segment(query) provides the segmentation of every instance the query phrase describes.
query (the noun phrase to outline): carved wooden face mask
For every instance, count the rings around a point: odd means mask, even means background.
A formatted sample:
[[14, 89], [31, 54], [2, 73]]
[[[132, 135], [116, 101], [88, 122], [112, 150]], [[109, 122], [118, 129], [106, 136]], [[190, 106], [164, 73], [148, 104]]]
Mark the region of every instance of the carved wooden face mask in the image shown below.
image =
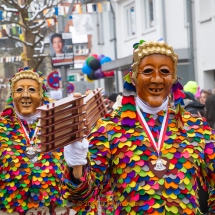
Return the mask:
[[167, 97], [172, 87], [173, 82], [174, 66], [174, 62], [171, 57], [165, 56], [167, 55], [157, 54], [153, 54], [147, 56], [142, 59], [139, 65], [138, 69], [138, 73], [136, 81], [136, 90], [139, 97], [149, 105], [152, 107], [159, 107]]
[[29, 116], [34, 114], [38, 111], [35, 109], [41, 105], [41, 98], [39, 88], [39, 84], [36, 80], [30, 79], [21, 79], [14, 83], [13, 100], [15, 108], [18, 112], [19, 113], [24, 116]]

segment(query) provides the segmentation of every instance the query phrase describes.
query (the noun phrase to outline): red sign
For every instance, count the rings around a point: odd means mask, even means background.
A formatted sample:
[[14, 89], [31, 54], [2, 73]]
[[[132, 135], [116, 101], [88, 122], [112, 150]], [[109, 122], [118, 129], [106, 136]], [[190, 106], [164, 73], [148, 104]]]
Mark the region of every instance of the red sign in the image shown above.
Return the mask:
[[73, 93], [75, 89], [75, 88], [74, 84], [70, 83], [67, 84], [68, 88], [68, 93]]
[[47, 78], [47, 82], [50, 87], [54, 89], [59, 89], [60, 87], [60, 81], [61, 79], [59, 75], [58, 71], [54, 71], [50, 73]]

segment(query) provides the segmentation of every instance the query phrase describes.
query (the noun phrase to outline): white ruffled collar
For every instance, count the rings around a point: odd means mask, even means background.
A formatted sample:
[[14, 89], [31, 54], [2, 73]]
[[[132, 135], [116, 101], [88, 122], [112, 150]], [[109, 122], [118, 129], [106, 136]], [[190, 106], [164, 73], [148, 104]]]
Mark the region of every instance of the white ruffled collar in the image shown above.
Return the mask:
[[24, 116], [19, 113], [15, 110], [16, 115], [22, 120], [26, 121], [28, 124], [32, 124], [39, 119], [37, 118], [41, 116], [41, 112], [39, 112], [33, 115], [29, 116]]
[[163, 102], [161, 106], [157, 107], [152, 107], [147, 104], [143, 101], [137, 96], [136, 99], [136, 105], [138, 105], [138, 106], [142, 111], [143, 112], [155, 115], [162, 110], [166, 111], [168, 106], [169, 98], [167, 97]]

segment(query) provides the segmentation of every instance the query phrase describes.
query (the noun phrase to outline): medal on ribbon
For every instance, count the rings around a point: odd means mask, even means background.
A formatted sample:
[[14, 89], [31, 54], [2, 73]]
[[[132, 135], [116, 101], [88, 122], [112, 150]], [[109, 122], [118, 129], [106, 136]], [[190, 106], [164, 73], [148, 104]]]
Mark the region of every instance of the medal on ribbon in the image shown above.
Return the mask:
[[156, 142], [149, 127], [142, 114], [139, 107], [136, 105], [137, 112], [138, 118], [150, 142], [157, 153], [157, 160], [150, 160], [149, 162], [149, 166], [151, 170], [157, 177], [162, 178], [165, 174], [167, 171], [169, 166], [169, 162], [166, 158], [162, 158], [161, 155], [161, 149], [163, 145], [168, 123], [168, 118], [169, 114], [168, 113], [168, 109], [166, 112], [163, 120], [159, 137], [158, 142]]
[[[26, 147], [25, 155], [29, 158], [29, 160], [33, 163], [37, 162], [38, 158], [38, 152], [42, 151], [41, 150], [38, 145], [34, 142], [34, 140], [37, 134], [39, 129], [38, 130], [38, 125], [37, 126], [35, 129], [34, 133], [32, 137], [33, 138], [30, 138], [28, 133], [25, 127], [21, 121], [22, 120], [18, 119], [19, 123], [20, 124], [24, 134], [27, 141], [30, 146]], [[39, 124], [40, 122], [39, 120], [38, 124]]]

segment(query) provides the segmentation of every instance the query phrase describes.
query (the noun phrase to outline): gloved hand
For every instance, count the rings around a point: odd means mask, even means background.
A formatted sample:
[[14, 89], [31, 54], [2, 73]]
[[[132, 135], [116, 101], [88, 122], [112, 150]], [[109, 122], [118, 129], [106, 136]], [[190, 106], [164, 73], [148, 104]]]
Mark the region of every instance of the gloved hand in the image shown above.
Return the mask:
[[116, 101], [112, 107], [113, 109], [114, 110], [122, 106], [122, 96], [120, 95], [118, 95], [116, 99]]
[[71, 144], [64, 147], [64, 156], [67, 163], [69, 167], [80, 166], [78, 165], [83, 165], [87, 164], [87, 155], [89, 143], [88, 140], [84, 139], [83, 138], [82, 142], [77, 141]]

